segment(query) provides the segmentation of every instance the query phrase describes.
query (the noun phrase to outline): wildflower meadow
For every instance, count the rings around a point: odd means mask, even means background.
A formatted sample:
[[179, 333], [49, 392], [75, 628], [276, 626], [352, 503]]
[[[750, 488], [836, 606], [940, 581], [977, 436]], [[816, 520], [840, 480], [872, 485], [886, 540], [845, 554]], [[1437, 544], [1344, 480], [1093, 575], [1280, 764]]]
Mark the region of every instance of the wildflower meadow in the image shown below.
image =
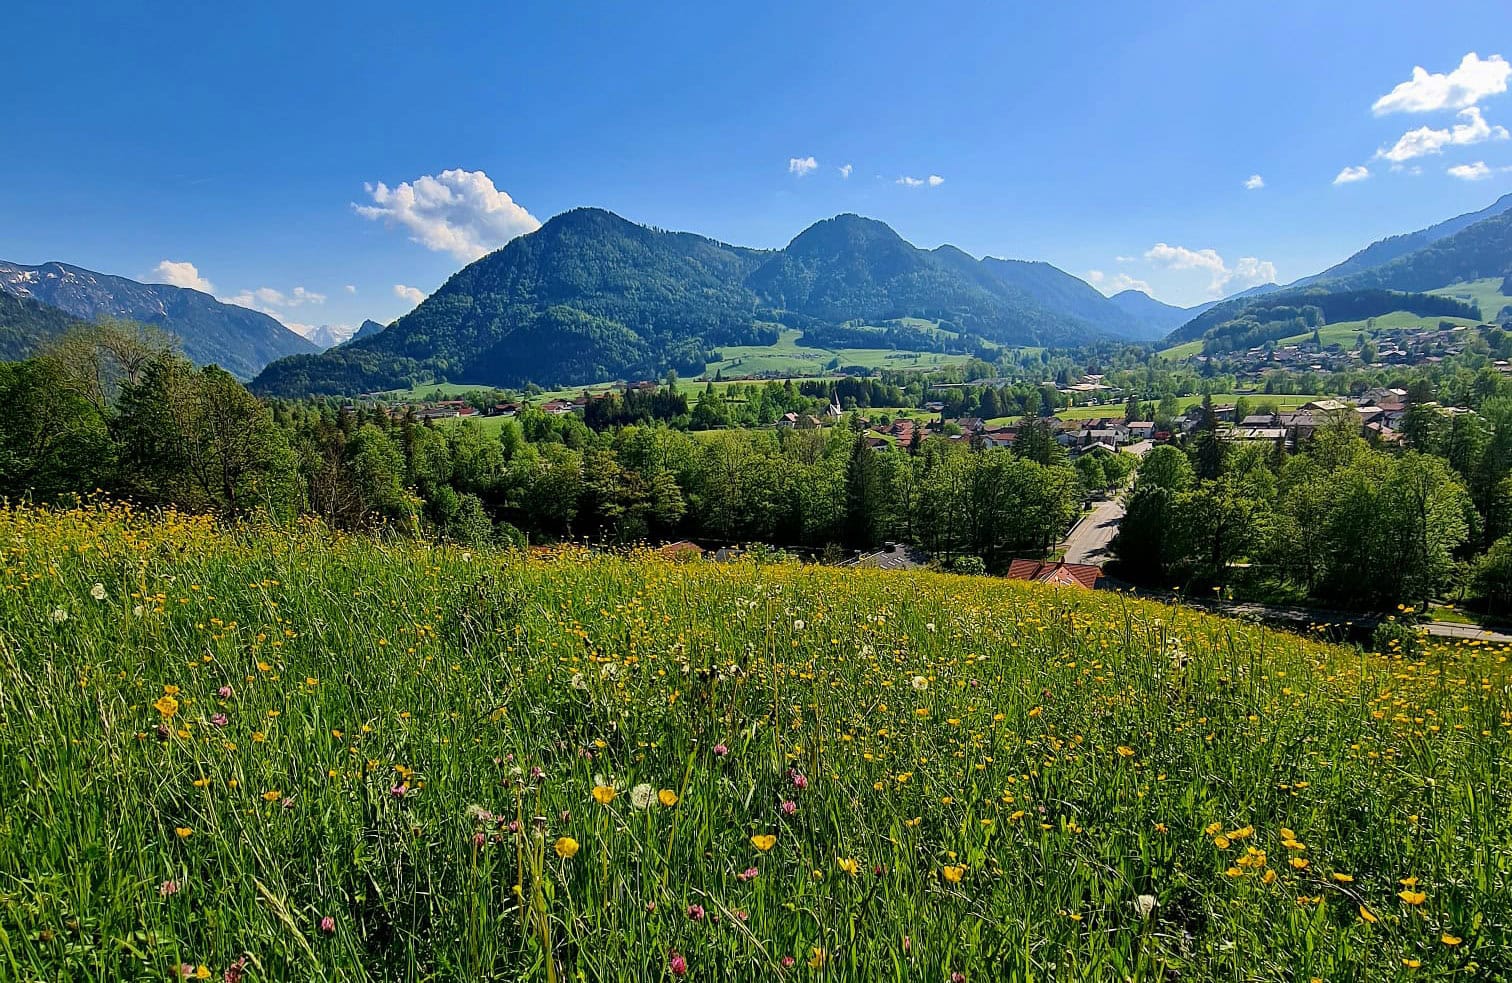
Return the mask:
[[944, 575], [850, 571], [779, 563], [676, 563], [647, 552], [492, 552], [336, 535], [316, 524], [266, 528], [98, 503], [69, 510], [0, 509], [0, 978], [19, 980], [1062, 980], [1512, 979], [1512, 704], [1506, 650], [1474, 644], [1362, 652], [1113, 594]]

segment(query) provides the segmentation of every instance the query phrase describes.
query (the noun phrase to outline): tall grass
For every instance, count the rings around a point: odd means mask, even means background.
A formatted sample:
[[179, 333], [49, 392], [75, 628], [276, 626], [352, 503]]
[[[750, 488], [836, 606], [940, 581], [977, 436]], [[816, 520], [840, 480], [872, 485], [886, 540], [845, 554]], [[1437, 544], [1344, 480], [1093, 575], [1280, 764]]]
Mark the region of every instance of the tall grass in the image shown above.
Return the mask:
[[1412, 658], [1365, 654], [1122, 597], [969, 578], [752, 565], [672, 564], [648, 555], [494, 554], [338, 537], [318, 527], [221, 529], [202, 519], [101, 506], [69, 511], [0, 510], [0, 979], [590, 979], [725, 978], [993, 980], [1330, 980], [1512, 973], [1512, 712], [1505, 650], [1435, 647]]

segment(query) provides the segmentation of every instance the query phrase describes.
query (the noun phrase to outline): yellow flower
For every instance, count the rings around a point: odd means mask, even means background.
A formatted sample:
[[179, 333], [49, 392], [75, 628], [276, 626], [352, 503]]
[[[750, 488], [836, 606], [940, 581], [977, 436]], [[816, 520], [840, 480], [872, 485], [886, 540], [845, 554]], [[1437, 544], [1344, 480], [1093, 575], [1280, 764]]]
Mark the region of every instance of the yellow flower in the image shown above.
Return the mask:
[[1231, 878], [1237, 878], [1243, 876], [1243, 870], [1237, 867], [1231, 866], [1225, 870], [1225, 875]]
[[270, 790], [263, 793], [262, 797], [265, 801], [270, 802], [276, 801], [282, 797], [282, 793], [281, 790]]
[[665, 807], [671, 807], [676, 805], [679, 800], [677, 794], [673, 791], [669, 789], [661, 789], [657, 795], [658, 801]]
[[176, 827], [175, 830], [176, 835], [181, 839], [185, 839], [193, 834], [193, 829], [188, 827]]
[[1426, 899], [1426, 894], [1423, 892], [1406, 889], [1398, 893], [1398, 897], [1404, 902], [1410, 905], [1421, 905]]
[[826, 960], [826, 956], [825, 952], [822, 948], [814, 947], [812, 950], [812, 954], [808, 962], [811, 969], [817, 970], [823, 967]]
[[164, 684], [163, 689], [164, 694], [170, 696], [175, 696], [180, 692], [180, 688], [178, 686], [170, 684]]
[[1223, 828], [1223, 823], [1215, 821], [1209, 824], [1204, 829], [1204, 835], [1213, 836], [1221, 832]]
[[750, 842], [758, 851], [767, 852], [771, 850], [775, 844], [776, 838], [775, 834], [757, 834], [750, 837]]
[[180, 706], [179, 702], [171, 695], [165, 695], [154, 701], [153, 707], [165, 718], [170, 719], [175, 716], [178, 711]]
[[1334, 872], [1331, 876], [1334, 881], [1341, 883], [1352, 883], [1354, 880], [1353, 876], [1348, 874], [1338, 872]]
[[1214, 838], [1214, 845], [1220, 849], [1227, 849], [1231, 844], [1229, 838], [1222, 835], [1220, 835]]
[[857, 859], [853, 858], [837, 858], [837, 864], [841, 870], [850, 875], [855, 876], [859, 871], [859, 863]]
[[1462, 938], [1450, 934], [1446, 932], [1441, 935], [1441, 943], [1447, 946], [1457, 946], [1462, 942]]
[[1361, 905], [1359, 908], [1359, 913], [1362, 920], [1368, 923], [1373, 924], [1378, 921], [1377, 917], [1368, 910], [1365, 906]]
[[558, 856], [564, 859], [570, 859], [579, 851], [579, 843], [573, 838], [569, 836], [562, 836], [557, 839], [554, 844], [554, 849]]
[[1309, 861], [1303, 858], [1295, 857], [1290, 859], [1290, 865], [1294, 868], [1300, 870], [1306, 869], [1309, 865]]
[[1406, 967], [1415, 969], [1421, 967], [1421, 961], [1415, 958], [1404, 958], [1403, 963]]
[[616, 791], [612, 786], [606, 785], [596, 785], [592, 791], [592, 795], [596, 802], [602, 805], [607, 805], [611, 803], [616, 795]]
[[1116, 750], [1119, 756], [1127, 758], [1135, 756], [1135, 751], [1127, 746], [1119, 745]]
[[946, 881], [950, 883], [958, 883], [961, 881], [965, 871], [965, 867], [960, 865], [947, 865], [942, 868], [942, 874]]

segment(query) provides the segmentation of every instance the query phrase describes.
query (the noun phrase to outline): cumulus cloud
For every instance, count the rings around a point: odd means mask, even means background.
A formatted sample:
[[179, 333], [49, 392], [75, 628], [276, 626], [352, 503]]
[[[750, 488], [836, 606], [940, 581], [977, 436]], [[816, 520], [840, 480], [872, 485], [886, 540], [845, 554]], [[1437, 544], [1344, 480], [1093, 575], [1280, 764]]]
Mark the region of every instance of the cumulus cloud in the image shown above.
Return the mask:
[[1109, 296], [1130, 289], [1152, 294], [1148, 282], [1120, 273], [1110, 276], [1100, 270], [1090, 270], [1087, 275], [1087, 281]]
[[1357, 182], [1367, 179], [1370, 175], [1368, 167], [1362, 165], [1358, 166], [1347, 166], [1340, 171], [1333, 180], [1333, 185], [1339, 185]]
[[853, 167], [851, 163], [846, 163], [837, 168], [843, 179], [848, 179], [853, 171]]
[[152, 282], [160, 283], [197, 290], [206, 293], [213, 294], [215, 288], [209, 280], [202, 276], [193, 263], [185, 261], [173, 261], [164, 259], [154, 268], [151, 275]]
[[358, 215], [408, 229], [411, 240], [433, 251], [448, 252], [463, 262], [475, 260], [515, 238], [540, 228], [540, 222], [505, 192], [497, 188], [485, 172], [451, 169], [434, 176], [425, 175], [392, 188], [381, 182], [363, 185], [373, 204], [352, 204]]
[[1244, 188], [1248, 190], [1257, 190], [1265, 187], [1265, 182], [1262, 176], [1257, 173], [1250, 176], [1244, 183]]
[[1378, 115], [1400, 112], [1425, 112], [1448, 109], [1461, 109], [1472, 106], [1484, 97], [1506, 92], [1512, 67], [1501, 55], [1493, 55], [1483, 61], [1472, 51], [1465, 55], [1458, 67], [1449, 73], [1430, 73], [1420, 66], [1413, 68], [1411, 80], [1399, 84], [1372, 105], [1373, 112]]
[[417, 305], [425, 299], [425, 294], [417, 288], [396, 283], [393, 287], [393, 291], [396, 296], [413, 304]]
[[936, 187], [944, 183], [944, 178], [938, 175], [931, 175], [927, 178], [927, 182], [930, 187]]
[[1482, 161], [1478, 161], [1471, 164], [1465, 164], [1453, 166], [1447, 169], [1447, 173], [1451, 176], [1461, 180], [1472, 181], [1480, 180], [1490, 177], [1494, 171]]
[[344, 290], [350, 295], [354, 295], [357, 293], [357, 289], [355, 285], [349, 284], [344, 286]]
[[1507, 140], [1510, 132], [1500, 125], [1492, 126], [1484, 120], [1478, 107], [1469, 107], [1458, 114], [1462, 121], [1447, 129], [1436, 129], [1425, 126], [1405, 133], [1391, 148], [1379, 150], [1375, 157], [1398, 163], [1431, 154], [1440, 154], [1446, 146], [1475, 144], [1492, 140]]
[[920, 187], [925, 183], [922, 179], [906, 176], [901, 176], [896, 181], [897, 184], [903, 185], [909, 187]]
[[799, 177], [803, 177], [815, 170], [819, 166], [815, 157], [811, 155], [806, 157], [793, 157], [789, 159], [788, 166], [789, 173]]
[[1217, 297], [1239, 289], [1275, 281], [1278, 276], [1273, 262], [1253, 257], [1242, 257], [1231, 266], [1213, 249], [1194, 250], [1161, 242], [1154, 245], [1144, 255], [1146, 260], [1168, 269], [1205, 271], [1210, 277], [1208, 292]]
[[[304, 306], [324, 304], [327, 299], [326, 295], [309, 290], [302, 286], [297, 286], [287, 293], [274, 288], [264, 286], [254, 289], [242, 291], [232, 296], [220, 298], [224, 302], [257, 310], [282, 320], [283, 312]], [[293, 324], [285, 321], [286, 326], [294, 328]]]
[[918, 178], [910, 176], [900, 176], [894, 183], [904, 186], [914, 188], [925, 186], [932, 187], [937, 187], [943, 184], [945, 180], [942, 176], [932, 174], [924, 178]]

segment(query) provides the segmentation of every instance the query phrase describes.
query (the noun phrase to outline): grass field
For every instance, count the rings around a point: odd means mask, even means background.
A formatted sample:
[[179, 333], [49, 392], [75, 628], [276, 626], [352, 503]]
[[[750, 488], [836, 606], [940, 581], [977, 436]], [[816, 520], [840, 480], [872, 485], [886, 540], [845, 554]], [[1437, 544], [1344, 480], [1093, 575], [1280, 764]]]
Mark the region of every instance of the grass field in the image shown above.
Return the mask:
[[[1469, 326], [1480, 323], [1469, 319], [1454, 317], [1428, 317], [1404, 311], [1396, 311], [1369, 319], [1340, 322], [1324, 326], [1318, 332], [1322, 345], [1339, 344], [1348, 349], [1353, 347], [1356, 339], [1362, 333], [1369, 337], [1373, 330], [1378, 331], [1411, 330], [1434, 330], [1443, 321]], [[1497, 279], [1477, 281], [1473, 284], [1456, 286], [1430, 292], [1481, 301], [1483, 316], [1493, 316], [1500, 308], [1499, 303], [1491, 308], [1491, 313], [1487, 315], [1487, 305], [1495, 303], [1494, 298], [1501, 298], [1496, 291], [1501, 281]], [[1183, 343], [1161, 351], [1160, 355], [1174, 359], [1182, 359], [1201, 354], [1202, 342], [1197, 340]], [[1301, 343], [1312, 339], [1312, 331], [1279, 339], [1274, 343], [1278, 346]], [[1512, 303], [1512, 299], [1503, 299], [1500, 303]]]
[[[1212, 398], [1215, 405], [1232, 404], [1242, 396], [1254, 406], [1264, 403], [1274, 404], [1281, 410], [1292, 409], [1322, 397], [1315, 395], [1248, 393], [1214, 393]], [[1058, 418], [1068, 420], [1079, 420], [1109, 417], [1123, 418], [1124, 412], [1124, 403], [1078, 406], [1063, 409], [1056, 414]], [[1177, 396], [1178, 407], [1183, 411], [1202, 402], [1202, 395]], [[1017, 418], [1004, 418], [1010, 420]]]
[[1498, 277], [1463, 282], [1430, 291], [1430, 293], [1453, 297], [1462, 300], [1477, 302], [1482, 318], [1488, 321], [1497, 317], [1503, 308], [1512, 304], [1512, 298], [1501, 292], [1502, 278]]
[[993, 580], [555, 552], [529, 557], [336, 537], [316, 527], [219, 529], [206, 520], [102, 506], [64, 513], [0, 510], [0, 778], [0, 977], [159, 981], [172, 978], [459, 980], [649, 979], [1020, 980], [1339, 980], [1504, 975], [1512, 969], [1512, 703], [1504, 650], [1435, 648], [1418, 657], [1368, 655], [1121, 596]]
[[821, 375], [832, 360], [838, 358], [842, 366], [854, 365], [869, 368], [913, 369], [937, 367], [963, 363], [969, 360], [969, 356], [899, 351], [888, 349], [828, 349], [807, 347], [796, 344], [802, 332], [792, 329], [782, 330], [779, 341], [771, 346], [733, 346], [722, 349], [723, 361], [711, 363], [706, 367], [706, 374], [712, 376], [717, 370], [729, 374], [749, 375], [775, 373], [790, 376]]

